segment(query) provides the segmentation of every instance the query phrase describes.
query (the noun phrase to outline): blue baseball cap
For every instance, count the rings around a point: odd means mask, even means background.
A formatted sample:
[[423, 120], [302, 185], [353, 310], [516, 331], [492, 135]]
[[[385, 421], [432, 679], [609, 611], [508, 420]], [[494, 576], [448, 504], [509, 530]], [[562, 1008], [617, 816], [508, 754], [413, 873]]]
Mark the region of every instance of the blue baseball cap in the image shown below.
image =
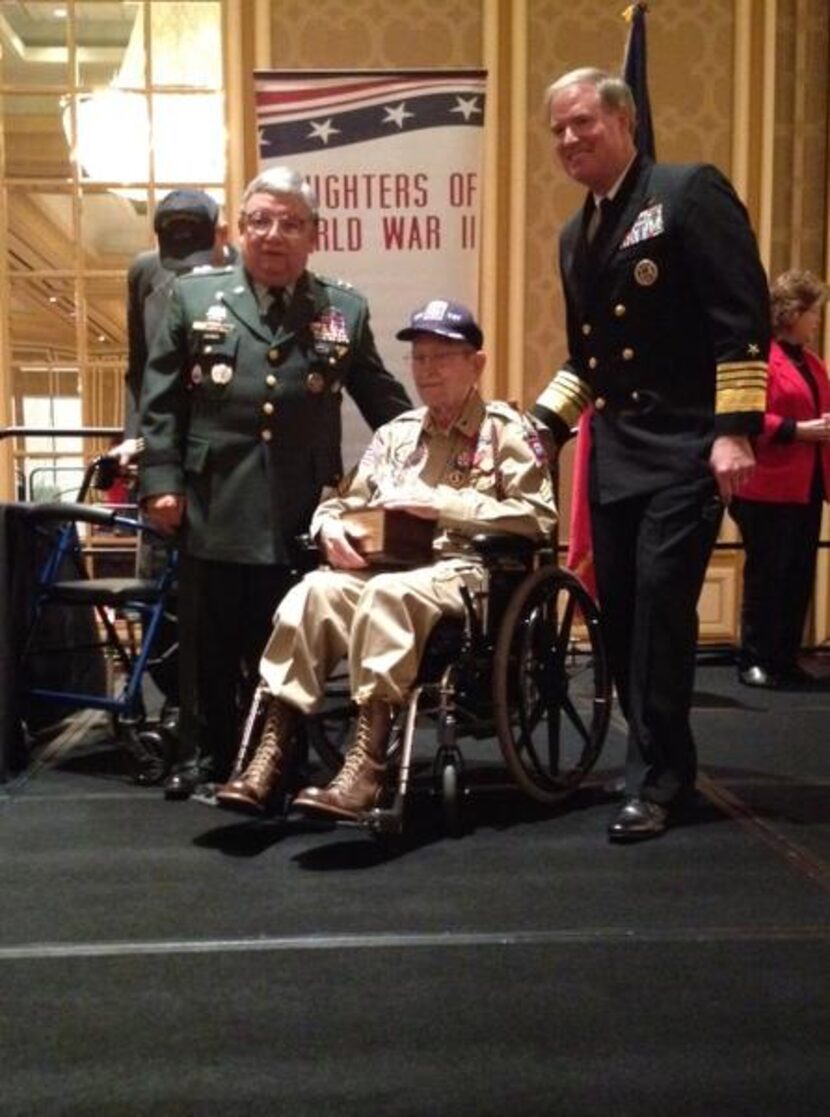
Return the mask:
[[483, 347], [483, 334], [472, 313], [468, 308], [459, 303], [441, 299], [433, 299], [412, 313], [409, 325], [398, 332], [396, 338], [402, 341], [410, 341], [420, 334], [432, 334], [471, 344], [477, 351]]

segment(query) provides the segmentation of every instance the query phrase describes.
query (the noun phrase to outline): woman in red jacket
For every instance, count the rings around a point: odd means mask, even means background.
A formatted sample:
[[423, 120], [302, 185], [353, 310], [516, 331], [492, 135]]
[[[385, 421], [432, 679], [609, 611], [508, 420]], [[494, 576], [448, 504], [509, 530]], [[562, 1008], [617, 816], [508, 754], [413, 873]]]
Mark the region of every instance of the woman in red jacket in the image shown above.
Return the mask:
[[744, 582], [739, 680], [749, 686], [772, 687], [809, 681], [810, 677], [797, 663], [805, 619], [813, 589], [823, 502], [830, 493], [830, 384], [825, 364], [806, 346], [815, 338], [827, 292], [826, 286], [808, 271], [791, 270], [778, 277], [771, 287], [771, 308], [774, 339], [770, 354], [768, 390], [764, 429], [756, 444], [757, 468], [729, 509], [741, 529], [745, 550]]

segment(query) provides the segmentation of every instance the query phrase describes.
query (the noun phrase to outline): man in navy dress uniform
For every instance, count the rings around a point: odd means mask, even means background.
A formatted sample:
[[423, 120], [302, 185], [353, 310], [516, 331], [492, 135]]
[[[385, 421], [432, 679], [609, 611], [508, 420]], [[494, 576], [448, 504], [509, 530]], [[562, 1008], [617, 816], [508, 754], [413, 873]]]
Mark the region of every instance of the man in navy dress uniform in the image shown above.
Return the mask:
[[769, 336], [767, 283], [746, 211], [723, 174], [710, 165], [660, 165], [637, 153], [633, 137], [636, 110], [627, 84], [596, 69], [569, 72], [548, 88], [547, 101], [554, 148], [567, 174], [589, 190], [582, 210], [565, 225], [560, 237], [560, 268], [565, 295], [569, 356], [537, 401], [534, 411], [561, 444], [586, 409], [593, 406], [589, 499], [598, 592], [618, 697], [629, 725], [624, 804], [608, 829], [612, 841], [629, 841], [661, 835], [673, 810], [692, 794], [696, 775], [696, 753], [690, 725], [697, 633], [697, 603], [724, 506], [755, 467], [751, 438], [763, 425]]

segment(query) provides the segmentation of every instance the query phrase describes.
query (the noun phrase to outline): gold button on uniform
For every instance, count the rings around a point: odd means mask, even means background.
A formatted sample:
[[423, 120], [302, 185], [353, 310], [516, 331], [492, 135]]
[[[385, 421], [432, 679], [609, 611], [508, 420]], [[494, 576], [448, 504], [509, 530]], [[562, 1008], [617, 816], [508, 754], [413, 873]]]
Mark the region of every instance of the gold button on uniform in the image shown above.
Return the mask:
[[273, 437], [273, 432], [269, 429], [263, 429], [261, 432], [261, 437], [262, 441], [267, 442], [271, 441]]
[[638, 403], [640, 399], [639, 393], [636, 389], [631, 392], [631, 398], [633, 402]]
[[624, 361], [629, 361], [633, 359], [635, 355], [634, 349], [628, 347], [623, 349], [622, 353], [622, 357]]
[[280, 351], [278, 347], [274, 346], [269, 349], [267, 353], [267, 356], [270, 363], [275, 364], [279, 362], [280, 356]]
[[590, 335], [592, 328], [590, 323], [586, 322], [583, 323], [581, 328], [583, 335], [587, 336]]
[[596, 369], [598, 363], [597, 358], [591, 357], [588, 362], [589, 369]]
[[262, 409], [265, 414], [268, 415], [272, 415], [275, 409], [273, 403], [269, 402], [265, 402]]
[[606, 401], [604, 397], [600, 396], [596, 398], [594, 405], [597, 411], [602, 411], [606, 405]]
[[614, 308], [614, 314], [617, 318], [622, 317], [626, 314], [626, 309], [625, 305], [621, 304], [617, 304]]
[[272, 374], [267, 374], [265, 382], [268, 387], [274, 387], [277, 383], [277, 378]]

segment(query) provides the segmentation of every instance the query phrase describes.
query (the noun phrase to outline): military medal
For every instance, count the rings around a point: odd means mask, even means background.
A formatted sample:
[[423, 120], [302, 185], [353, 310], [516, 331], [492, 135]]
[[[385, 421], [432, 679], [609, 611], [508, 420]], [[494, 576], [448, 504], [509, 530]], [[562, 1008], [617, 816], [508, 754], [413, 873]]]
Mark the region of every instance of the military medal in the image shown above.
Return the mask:
[[459, 488], [463, 486], [465, 482], [465, 474], [458, 470], [452, 470], [448, 476], [448, 483], [454, 487]]
[[334, 308], [330, 308], [321, 313], [318, 318], [310, 323], [310, 328], [315, 341], [339, 344], [345, 343], [348, 347], [349, 338], [345, 318], [342, 312]]
[[306, 382], [308, 390], [314, 394], [319, 394], [325, 389], [325, 378], [320, 372], [311, 372], [308, 376]]
[[634, 280], [641, 286], [648, 287], [652, 285], [657, 281], [659, 274], [659, 270], [657, 264], [653, 261], [649, 259], [641, 259], [636, 264], [634, 270]]
[[212, 366], [210, 373], [211, 379], [216, 385], [225, 386], [231, 381], [233, 375], [233, 371], [231, 367], [224, 363], [218, 363]]
[[206, 316], [208, 321], [216, 323], [219, 322], [224, 322], [227, 317], [227, 309], [222, 305], [212, 305], [207, 309]]
[[645, 240], [650, 239], [663, 233], [664, 228], [662, 203], [658, 203], [640, 212], [631, 228], [623, 240], [620, 247], [625, 248]]

